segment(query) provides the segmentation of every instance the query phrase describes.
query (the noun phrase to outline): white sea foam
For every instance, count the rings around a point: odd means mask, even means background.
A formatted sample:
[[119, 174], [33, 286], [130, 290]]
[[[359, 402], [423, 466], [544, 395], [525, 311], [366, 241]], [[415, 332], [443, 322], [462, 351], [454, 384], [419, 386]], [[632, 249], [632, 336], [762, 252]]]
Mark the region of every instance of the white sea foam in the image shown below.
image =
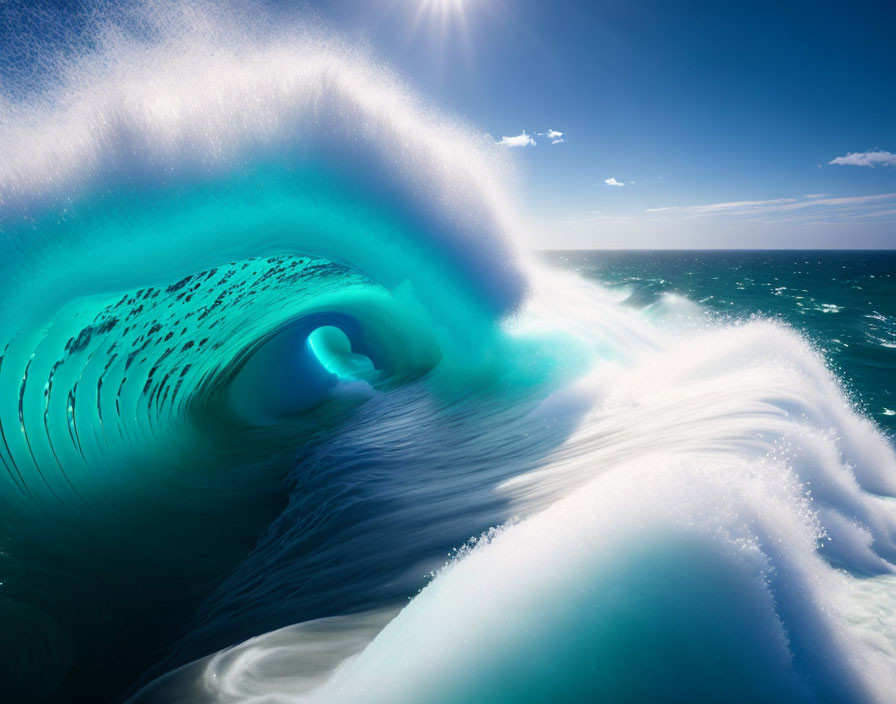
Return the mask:
[[[658, 350], [616, 356], [612, 366], [599, 361], [592, 375], [568, 391], [577, 404], [589, 392], [595, 404], [575, 433], [538, 471], [504, 484], [530, 518], [501, 532], [443, 571], [355, 660], [344, 665], [318, 694], [321, 701], [349, 701], [361, 691], [369, 701], [506, 701], [575, 700], [578, 692], [602, 693], [612, 700], [658, 701], [673, 692], [691, 701], [886, 701], [896, 685], [892, 580], [896, 530], [896, 460], [888, 442], [870, 422], [856, 413], [816, 352], [795, 333], [771, 322], [755, 322], [683, 338], [668, 337]], [[710, 684], [720, 666], [729, 681]], [[620, 668], [644, 673], [628, 680]]]
[[[565, 328], [593, 358], [592, 372], [547, 400], [537, 412], [548, 418], [589, 407], [575, 431], [536, 471], [508, 481], [498, 490], [512, 496], [524, 520], [507, 525], [448, 565], [359, 655], [348, 658], [320, 685], [297, 699], [314, 702], [476, 702], [577, 701], [597, 695], [612, 701], [760, 701], [887, 702], [896, 685], [896, 576], [896, 455], [881, 431], [855, 411], [818, 353], [796, 333], [774, 322], [759, 321], [678, 335], [642, 314], [621, 307], [601, 288], [560, 276], [560, 291], [546, 282], [518, 327], [519, 334]], [[279, 690], [234, 663], [228, 676], [250, 684], [259, 701], [288, 701]], [[208, 701], [233, 701], [215, 687], [204, 690]], [[550, 309], [576, 321], [547, 318]]]

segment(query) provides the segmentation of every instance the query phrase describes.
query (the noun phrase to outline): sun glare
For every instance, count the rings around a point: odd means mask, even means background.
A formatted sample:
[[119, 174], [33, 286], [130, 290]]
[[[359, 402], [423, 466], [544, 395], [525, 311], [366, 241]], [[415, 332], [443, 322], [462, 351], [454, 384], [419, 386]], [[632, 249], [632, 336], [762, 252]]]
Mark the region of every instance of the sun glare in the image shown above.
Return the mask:
[[430, 58], [443, 61], [446, 69], [454, 70], [461, 65], [471, 69], [475, 66], [476, 44], [491, 32], [490, 28], [496, 25], [505, 26], [513, 21], [508, 0], [380, 0], [380, 4], [372, 4], [373, 11], [380, 21], [399, 22], [407, 44], [424, 45]]
[[476, 6], [483, 4], [474, 0], [418, 0], [409, 5], [411, 15], [408, 36], [409, 41], [421, 40], [430, 43], [435, 53], [444, 57], [459, 49], [466, 64], [472, 66], [474, 52], [471, 28], [471, 16]]
[[421, 0], [417, 10], [414, 22], [414, 29], [419, 28], [423, 24], [440, 26], [444, 30], [458, 26], [466, 32], [467, 26], [467, 6], [470, 0]]

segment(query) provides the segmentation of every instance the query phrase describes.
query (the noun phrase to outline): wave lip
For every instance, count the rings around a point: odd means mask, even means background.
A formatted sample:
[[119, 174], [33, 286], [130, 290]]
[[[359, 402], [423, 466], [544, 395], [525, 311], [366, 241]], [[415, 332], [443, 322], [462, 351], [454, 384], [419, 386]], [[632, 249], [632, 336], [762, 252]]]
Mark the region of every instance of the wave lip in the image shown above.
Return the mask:
[[[270, 28], [239, 24], [239, 18], [202, 16], [185, 6], [172, 10], [179, 21], [163, 24], [150, 13], [131, 21], [138, 29], [101, 32], [94, 42], [103, 47], [58, 70], [65, 78], [50, 98], [5, 98], [0, 147], [6, 157], [0, 168], [0, 221], [13, 239], [28, 237], [31, 249], [62, 236], [58, 227], [33, 228], [48, 211], [70, 222], [83, 215], [89, 204], [104, 211], [115, 206], [109, 194], [219, 182], [259, 164], [277, 164], [288, 172], [329, 174], [346, 203], [322, 203], [323, 193], [308, 194], [319, 204], [351, 210], [353, 199], [372, 201], [406, 222], [406, 248], [428, 247], [460, 269], [503, 309], [517, 304], [525, 286], [509, 236], [523, 229], [507, 196], [512, 170], [506, 153], [473, 128], [435, 113], [386, 70], [359, 51], [309, 31], [262, 33]], [[292, 232], [282, 246], [337, 261], [343, 256], [377, 281], [383, 247], [365, 255], [360, 242], [321, 229]], [[133, 224], [118, 208], [115, 238], [120, 242]], [[98, 232], [92, 232], [91, 248], [100, 257]], [[252, 207], [252, 195], [227, 193]], [[249, 192], [265, 188], [264, 182], [240, 185]], [[307, 178], [293, 185], [301, 190], [315, 187]], [[79, 229], [71, 225], [65, 235], [70, 238]]]

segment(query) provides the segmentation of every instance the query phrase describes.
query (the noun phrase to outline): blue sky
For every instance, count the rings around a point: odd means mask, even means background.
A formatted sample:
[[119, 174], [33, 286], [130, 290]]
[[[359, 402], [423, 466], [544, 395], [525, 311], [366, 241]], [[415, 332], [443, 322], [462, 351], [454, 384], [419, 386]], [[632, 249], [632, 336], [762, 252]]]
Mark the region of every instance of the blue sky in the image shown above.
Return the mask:
[[[459, 115], [497, 140], [508, 137], [522, 168], [521, 206], [533, 228], [535, 245], [569, 247], [896, 247], [896, 1], [736, 2], [709, 0], [232, 0], [228, 4], [264, 5], [276, 12], [307, 14], [354, 41], [364, 43], [440, 109]], [[17, 7], [33, 7], [30, 0], [0, 0], [0, 53], [16, 45], [24, 63], [33, 62], [29, 34], [11, 20]], [[70, 29], [99, 11], [84, 8], [117, 4], [115, 0], [43, 0], [38, 16], [54, 7]]]
[[[522, 162], [524, 207], [538, 230], [538, 243], [572, 247], [895, 247], [896, 237], [896, 2], [670, 2], [662, 0], [553, 0], [326, 0], [309, 6], [334, 27], [364, 41], [442, 108], [460, 114], [498, 139], [528, 134], [537, 144], [513, 148]], [[563, 133], [562, 143], [547, 136], [548, 129]]]

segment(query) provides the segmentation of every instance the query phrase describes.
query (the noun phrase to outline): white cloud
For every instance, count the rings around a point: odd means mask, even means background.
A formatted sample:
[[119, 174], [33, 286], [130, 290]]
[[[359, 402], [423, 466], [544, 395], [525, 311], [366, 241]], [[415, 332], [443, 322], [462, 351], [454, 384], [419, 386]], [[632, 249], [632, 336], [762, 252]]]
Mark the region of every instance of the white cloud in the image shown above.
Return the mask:
[[845, 165], [873, 167], [879, 165], [883, 165], [896, 166], [896, 154], [885, 151], [868, 151], [860, 153], [849, 153], [845, 156], [838, 157], [830, 161], [829, 164], [838, 165]]
[[793, 220], [801, 218], [814, 218], [821, 217], [827, 221], [853, 217], [875, 211], [879, 214], [891, 215], [888, 210], [879, 211], [881, 203], [886, 208], [891, 208], [890, 204], [896, 200], [896, 192], [863, 196], [841, 197], [825, 197], [820, 194], [813, 194], [802, 199], [788, 198], [754, 201], [737, 201], [703, 205], [650, 208], [645, 211], [648, 218], [661, 218], [670, 219], [718, 217], [735, 218], [760, 218], [773, 214]]
[[780, 199], [753, 201], [738, 201], [704, 205], [690, 206], [670, 206], [655, 208], [651, 208], [646, 211], [652, 213], [658, 212], [693, 213], [706, 213], [724, 211], [733, 209], [752, 208], [759, 206], [765, 206], [784, 203], [791, 203], [796, 199], [790, 198], [780, 198]]
[[683, 206], [630, 210], [619, 208], [618, 198], [611, 212], [583, 211], [580, 217], [553, 224], [544, 237], [547, 246], [622, 248], [640, 247], [709, 248], [736, 246], [749, 248], [810, 247], [834, 247], [853, 246], [874, 248], [888, 245], [896, 222], [896, 192], [845, 197], [833, 197], [816, 194], [766, 200], [745, 200]]
[[539, 136], [543, 136], [551, 140], [551, 144], [558, 144], [564, 142], [564, 133], [551, 129], [546, 132], [537, 133]]
[[880, 201], [889, 201], [896, 198], [896, 193], [887, 193], [864, 196], [844, 197], [829, 197], [798, 202], [785, 205], [768, 207], [760, 210], [769, 211], [780, 210], [785, 211], [796, 210], [821, 206], [824, 208], [835, 208], [839, 209], [871, 206]]
[[[514, 136], [503, 136], [497, 143], [503, 146], [515, 148], [534, 146], [538, 143], [524, 129], [521, 134]], [[553, 129], [549, 129], [545, 132], [536, 132], [537, 136], [544, 137], [549, 140], [551, 144], [558, 144], [564, 142], [564, 133]]]
[[500, 145], [512, 148], [516, 148], [537, 145], [534, 139], [524, 131], [521, 134], [513, 137], [503, 136], [498, 143]]
[[604, 183], [610, 186], [624, 187], [625, 183], [618, 181], [613, 177], [611, 177], [604, 180]]
[[869, 218], [887, 216], [896, 216], [896, 209], [884, 209], [886, 210], [873, 211], [856, 215], [850, 217], [857, 218]]

